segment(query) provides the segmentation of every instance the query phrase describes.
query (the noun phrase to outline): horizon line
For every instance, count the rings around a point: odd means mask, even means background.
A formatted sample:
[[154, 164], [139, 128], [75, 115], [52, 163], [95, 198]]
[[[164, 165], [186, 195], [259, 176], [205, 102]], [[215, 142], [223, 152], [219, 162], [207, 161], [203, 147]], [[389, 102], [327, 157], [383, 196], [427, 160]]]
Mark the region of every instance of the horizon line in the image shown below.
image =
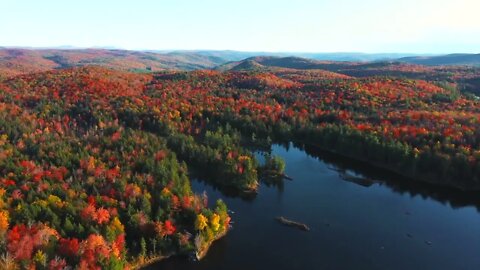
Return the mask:
[[51, 49], [60, 50], [110, 50], [129, 51], [152, 52], [227, 52], [250, 53], [260, 53], [283, 54], [291, 53], [292, 54], [362, 54], [367, 55], [390, 54], [404, 55], [429, 56], [436, 56], [456, 54], [466, 54], [473, 55], [480, 54], [480, 52], [460, 52], [456, 51], [436, 53], [430, 52], [401, 52], [397, 51], [391, 52], [375, 52], [353, 51], [279, 51], [257, 50], [246, 50], [224, 49], [148, 49], [147, 48], [141, 49], [134, 49], [111, 46], [78, 46], [70, 45], [48, 46], [6, 46], [0, 45], [0, 49], [15, 49], [38, 50], [47, 50]]

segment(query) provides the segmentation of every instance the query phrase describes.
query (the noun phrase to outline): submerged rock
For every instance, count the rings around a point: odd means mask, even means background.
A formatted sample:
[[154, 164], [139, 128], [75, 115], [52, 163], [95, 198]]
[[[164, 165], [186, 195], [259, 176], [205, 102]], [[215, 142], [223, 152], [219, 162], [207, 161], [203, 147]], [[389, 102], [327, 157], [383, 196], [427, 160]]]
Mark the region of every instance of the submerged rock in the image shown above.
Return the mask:
[[297, 228], [304, 231], [308, 231], [311, 229], [305, 224], [301, 223], [287, 219], [281, 216], [280, 217], [276, 217], [276, 220], [282, 224], [288, 226]]
[[339, 174], [339, 175], [342, 180], [349, 182], [365, 187], [369, 187], [375, 184], [376, 182], [373, 180], [361, 177], [359, 177], [349, 174], [345, 172], [343, 172]]

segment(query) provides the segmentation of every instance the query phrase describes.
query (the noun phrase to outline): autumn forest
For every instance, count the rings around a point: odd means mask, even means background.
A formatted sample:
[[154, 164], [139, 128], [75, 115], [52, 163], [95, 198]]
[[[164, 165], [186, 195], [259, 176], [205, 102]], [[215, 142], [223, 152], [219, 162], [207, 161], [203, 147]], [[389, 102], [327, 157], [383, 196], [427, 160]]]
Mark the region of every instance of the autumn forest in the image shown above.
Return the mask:
[[318, 147], [324, 151], [392, 172], [413, 181], [465, 191], [480, 191], [480, 68], [471, 66], [429, 66], [397, 62], [379, 62], [373, 63], [318, 61], [299, 58], [256, 57], [226, 64], [210, 62], [195, 66], [190, 61], [188, 71], [139, 61], [131, 56], [117, 61], [83, 64], [71, 54], [62, 58], [63, 66], [52, 66], [47, 58], [33, 66], [18, 56], [2, 67], [0, 77], [0, 249], [2, 269], [63, 269], [67, 267], [82, 269], [133, 269], [165, 257], [178, 254], [201, 259], [214, 241], [228, 234], [232, 221], [227, 205], [221, 200], [209, 202], [208, 193], [197, 194], [191, 190], [191, 178], [200, 176], [213, 186], [245, 196], [254, 196], [262, 182], [274, 183], [284, 181], [285, 162], [279, 156], [267, 155], [262, 163], [255, 152], [275, 144], [293, 143]]

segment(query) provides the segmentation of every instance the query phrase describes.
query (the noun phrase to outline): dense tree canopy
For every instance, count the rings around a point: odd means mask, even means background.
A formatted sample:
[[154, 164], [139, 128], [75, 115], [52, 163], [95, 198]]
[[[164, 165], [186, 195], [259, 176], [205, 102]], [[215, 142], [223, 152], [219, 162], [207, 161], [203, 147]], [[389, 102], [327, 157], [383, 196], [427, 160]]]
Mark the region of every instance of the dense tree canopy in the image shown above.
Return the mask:
[[454, 84], [410, 79], [368, 77], [359, 79], [326, 72], [287, 70], [277, 70], [271, 73], [198, 71], [137, 74], [94, 67], [88, 67], [21, 75], [0, 82], [0, 247], [0, 251], [22, 268], [53, 269], [74, 266], [80, 269], [123, 269], [129, 265], [153, 256], [196, 252], [227, 231], [230, 220], [225, 203], [208, 204], [206, 196], [192, 193], [189, 177], [191, 172], [199, 173], [214, 185], [244, 192], [255, 192], [263, 169], [283, 174], [286, 165], [277, 157], [267, 156], [265, 164], [260, 164], [251, 149], [252, 145], [289, 141], [320, 146], [329, 151], [371, 163], [419, 180], [466, 189], [480, 189], [480, 105], [478, 100], [457, 91]]

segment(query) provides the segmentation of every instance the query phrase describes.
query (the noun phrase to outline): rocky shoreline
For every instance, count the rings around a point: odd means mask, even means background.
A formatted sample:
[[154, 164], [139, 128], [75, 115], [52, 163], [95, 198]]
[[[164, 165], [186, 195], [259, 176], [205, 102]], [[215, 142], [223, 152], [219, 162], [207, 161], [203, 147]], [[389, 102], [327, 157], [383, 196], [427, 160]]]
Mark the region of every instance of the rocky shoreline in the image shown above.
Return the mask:
[[[179, 254], [171, 253], [173, 254], [165, 255], [159, 255], [151, 256], [142, 260], [141, 262], [139, 258], [138, 258], [131, 263], [131, 269], [136, 270], [144, 269], [144, 268], [152, 265], [161, 261], [169, 258]], [[222, 232], [216, 235], [212, 240], [205, 243], [204, 244], [200, 249], [196, 251], [192, 254], [195, 259], [198, 260], [202, 260], [207, 254], [212, 244], [216, 241], [227, 235], [228, 231], [228, 229], [227, 229]]]
[[228, 231], [228, 229], [227, 229], [222, 232], [216, 235], [211, 241], [207, 242], [198, 250], [194, 253], [196, 259], [199, 260], [203, 259], [207, 254], [210, 247], [213, 243], [214, 242], [220, 239], [226, 235]]

